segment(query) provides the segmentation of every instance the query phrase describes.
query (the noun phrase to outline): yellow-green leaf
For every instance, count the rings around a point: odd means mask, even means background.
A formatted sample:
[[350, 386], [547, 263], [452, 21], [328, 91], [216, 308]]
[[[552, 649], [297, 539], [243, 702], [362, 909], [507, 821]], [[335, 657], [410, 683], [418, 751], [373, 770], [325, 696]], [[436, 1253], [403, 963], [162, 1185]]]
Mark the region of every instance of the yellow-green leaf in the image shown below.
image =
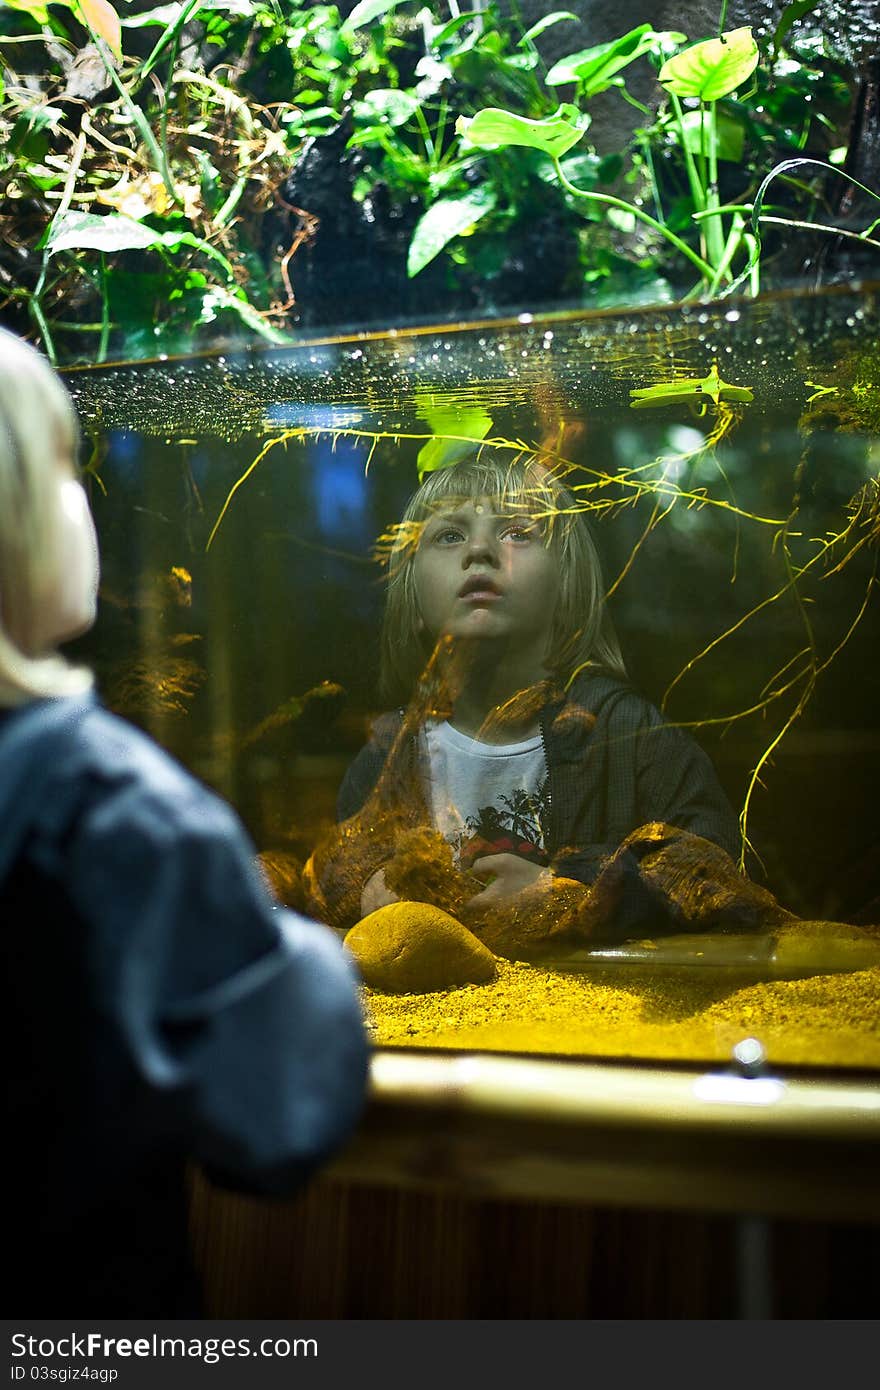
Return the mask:
[[673, 380], [646, 388], [630, 390], [632, 408], [655, 408], [710, 399], [717, 405], [722, 399], [745, 403], [753, 401], [753, 391], [747, 387], [740, 387], [724, 382], [720, 377], [716, 362], [712, 366], [706, 377], [699, 379], [693, 378]]
[[460, 117], [456, 123], [456, 131], [466, 141], [477, 146], [495, 148], [514, 145], [539, 149], [551, 156], [560, 157], [582, 138], [589, 119], [580, 115], [572, 105], [561, 105], [554, 116], [535, 121], [497, 108], [486, 108], [476, 113], [472, 118]]
[[704, 101], [715, 101], [730, 94], [745, 82], [754, 70], [759, 60], [759, 51], [749, 26], [725, 33], [719, 38], [702, 41], [668, 59], [660, 69], [659, 81], [669, 91], [680, 97], [698, 98]]
[[455, 465], [474, 451], [476, 441], [484, 439], [492, 426], [492, 419], [482, 409], [464, 410], [458, 407], [420, 409], [425, 414], [434, 436], [422, 446], [417, 457], [418, 476], [420, 484], [427, 473]]

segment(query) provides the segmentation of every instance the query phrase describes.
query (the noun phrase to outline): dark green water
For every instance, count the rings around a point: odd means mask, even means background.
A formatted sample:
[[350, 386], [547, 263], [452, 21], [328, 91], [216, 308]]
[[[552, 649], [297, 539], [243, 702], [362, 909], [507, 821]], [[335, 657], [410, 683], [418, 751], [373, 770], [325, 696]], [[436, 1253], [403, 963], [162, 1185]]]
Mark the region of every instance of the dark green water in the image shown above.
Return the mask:
[[[669, 692], [666, 714], [694, 728], [736, 806], [744, 802], [753, 771], [810, 686], [810, 698], [759, 774], [749, 805], [750, 871], [798, 915], [873, 924], [880, 918], [880, 845], [876, 804], [880, 770], [880, 593], [871, 587], [878, 553], [875, 481], [880, 473], [880, 305], [869, 288], [612, 316], [566, 315], [306, 343], [291, 349], [229, 351], [207, 358], [113, 366], [67, 373], [103, 485], [90, 484], [105, 564], [99, 624], [78, 650], [94, 662], [106, 702], [145, 727], [238, 806], [260, 849], [285, 849], [304, 858], [333, 809], [336, 788], [375, 711], [376, 650], [383, 592], [371, 548], [416, 485], [416, 453], [433, 431], [472, 433], [479, 413], [490, 419], [486, 437], [536, 444], [557, 441], [596, 504], [595, 531], [610, 585], [636, 555], [610, 601], [634, 682], [656, 703], [697, 655], [706, 651]], [[721, 421], [713, 403], [701, 416], [687, 402], [661, 409], [632, 410], [630, 391], [672, 379], [705, 378], [714, 363], [723, 381], [753, 390], [713, 452], [704, 443]], [[310, 698], [303, 716], [260, 727], [282, 705], [327, 681], [342, 689]], [[285, 432], [235, 494], [210, 546], [206, 546], [231, 489], [261, 451]], [[822, 543], [849, 526], [848, 540], [829, 551]], [[853, 499], [865, 488], [862, 518], [853, 522]], [[792, 677], [792, 689], [761, 704]]]

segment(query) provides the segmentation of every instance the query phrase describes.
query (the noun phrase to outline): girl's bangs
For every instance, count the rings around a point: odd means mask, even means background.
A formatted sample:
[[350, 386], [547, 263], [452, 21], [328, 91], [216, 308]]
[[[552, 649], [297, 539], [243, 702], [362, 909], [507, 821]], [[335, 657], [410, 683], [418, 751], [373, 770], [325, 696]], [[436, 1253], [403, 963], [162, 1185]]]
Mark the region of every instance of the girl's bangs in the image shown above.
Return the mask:
[[504, 461], [493, 458], [478, 458], [472, 461], [455, 465], [433, 473], [417, 493], [420, 514], [423, 518], [451, 505], [476, 501], [479, 497], [490, 497], [497, 500], [499, 507], [505, 511], [526, 513], [539, 522], [548, 523], [559, 511], [561, 486], [535, 459]]

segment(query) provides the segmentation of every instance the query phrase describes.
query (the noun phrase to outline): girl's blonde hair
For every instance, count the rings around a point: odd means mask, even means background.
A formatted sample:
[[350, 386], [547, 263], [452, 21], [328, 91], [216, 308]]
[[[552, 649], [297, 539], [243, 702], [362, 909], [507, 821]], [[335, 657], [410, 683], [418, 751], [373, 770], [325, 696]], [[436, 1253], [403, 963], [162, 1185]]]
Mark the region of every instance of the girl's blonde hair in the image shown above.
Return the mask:
[[564, 683], [580, 668], [588, 664], [625, 679], [626, 672], [617, 636], [605, 604], [601, 562], [581, 504], [554, 470], [530, 454], [513, 460], [487, 447], [474, 456], [447, 468], [431, 472], [409, 500], [402, 519], [394, 529], [388, 554], [386, 601], [380, 649], [380, 685], [384, 699], [407, 702], [432, 654], [433, 644], [421, 621], [412, 564], [425, 523], [438, 511], [484, 496], [495, 499], [500, 507], [525, 512], [543, 527], [545, 543], [559, 555], [560, 588], [549, 636], [546, 666], [557, 680]]
[[18, 705], [37, 698], [79, 694], [92, 687], [92, 673], [72, 666], [58, 653], [35, 653], [32, 648], [41, 600], [53, 578], [59, 541], [54, 533], [56, 510], [49, 505], [52, 476], [66, 459], [73, 464], [78, 450], [79, 430], [73, 404], [59, 377], [41, 354], [8, 331], [0, 328], [0, 707]]

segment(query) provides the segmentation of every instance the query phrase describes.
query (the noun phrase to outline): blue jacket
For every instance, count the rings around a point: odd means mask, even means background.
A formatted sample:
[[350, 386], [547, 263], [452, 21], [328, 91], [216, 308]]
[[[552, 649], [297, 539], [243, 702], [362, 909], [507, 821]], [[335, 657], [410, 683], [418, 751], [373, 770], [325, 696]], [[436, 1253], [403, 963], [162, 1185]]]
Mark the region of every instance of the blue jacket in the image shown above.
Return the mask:
[[199, 1310], [186, 1254], [184, 1168], [191, 1157], [229, 1186], [287, 1196], [348, 1137], [359, 1117], [365, 1094], [367, 1051], [356, 973], [333, 933], [278, 906], [265, 888], [251, 844], [234, 812], [139, 731], [108, 713], [94, 700], [43, 700], [0, 715], [0, 912], [8, 989], [6, 1066], [10, 1092], [7, 1152], [13, 1163], [8, 1259], [17, 1314], [36, 1316], [186, 1316]]

